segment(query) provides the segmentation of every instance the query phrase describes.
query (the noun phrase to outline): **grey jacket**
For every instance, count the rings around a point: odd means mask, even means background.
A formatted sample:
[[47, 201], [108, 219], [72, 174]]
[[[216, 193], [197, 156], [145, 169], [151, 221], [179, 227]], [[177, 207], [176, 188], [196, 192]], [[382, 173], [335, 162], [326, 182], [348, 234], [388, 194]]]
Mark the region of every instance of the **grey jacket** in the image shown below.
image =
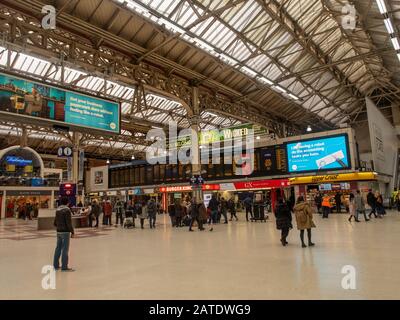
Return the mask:
[[356, 211], [365, 211], [365, 203], [363, 198], [361, 194], [356, 194], [354, 199], [355, 207]]

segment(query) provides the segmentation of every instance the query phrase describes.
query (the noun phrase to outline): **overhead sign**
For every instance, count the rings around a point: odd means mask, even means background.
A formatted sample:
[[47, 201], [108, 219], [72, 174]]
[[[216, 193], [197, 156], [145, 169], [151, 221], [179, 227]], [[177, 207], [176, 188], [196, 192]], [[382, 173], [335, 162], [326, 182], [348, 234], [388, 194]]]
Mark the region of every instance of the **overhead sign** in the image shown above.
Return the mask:
[[141, 195], [142, 193], [142, 189], [140, 188], [136, 188], [132, 190], [128, 190], [128, 195]]
[[120, 104], [112, 101], [55, 87], [5, 74], [0, 74], [0, 113], [5, 114], [13, 114], [17, 115], [14, 119], [28, 122], [33, 117], [42, 121], [46, 121], [61, 126], [70, 125], [73, 127], [99, 130], [116, 134], [120, 134]]
[[336, 182], [359, 181], [368, 181], [377, 179], [377, 174], [372, 172], [361, 172], [357, 173], [348, 173], [342, 174], [322, 175], [310, 176], [290, 178], [289, 179], [291, 185], [302, 184], [319, 184], [319, 183], [323, 184], [327, 182]]
[[341, 135], [303, 140], [293, 142], [289, 142], [286, 144], [288, 167], [288, 172], [292, 173], [312, 171], [337, 170], [350, 169], [351, 165], [347, 133]]
[[272, 175], [287, 174], [287, 161], [286, 150], [283, 145], [275, 145], [277, 146], [266, 147], [260, 149], [260, 170], [267, 175]]
[[172, 186], [168, 187], [160, 187], [159, 191], [163, 193], [166, 192], [185, 192], [192, 191], [192, 186]]
[[23, 166], [32, 165], [33, 161], [29, 159], [25, 159], [21, 157], [17, 156], [6, 156], [6, 162], [8, 165]]
[[274, 179], [272, 180], [260, 180], [241, 182], [234, 182], [234, 185], [236, 190], [245, 189], [260, 189], [279, 188], [288, 187], [289, 185], [289, 180], [285, 179]]

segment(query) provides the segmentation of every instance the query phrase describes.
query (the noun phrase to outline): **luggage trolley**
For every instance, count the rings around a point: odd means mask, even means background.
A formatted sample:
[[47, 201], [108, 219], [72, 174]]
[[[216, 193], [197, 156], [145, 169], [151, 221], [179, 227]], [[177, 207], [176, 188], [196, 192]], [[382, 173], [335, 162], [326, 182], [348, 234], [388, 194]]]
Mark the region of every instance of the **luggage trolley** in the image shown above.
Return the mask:
[[269, 218], [265, 215], [265, 209], [266, 205], [264, 204], [254, 204], [253, 207], [253, 218], [251, 218], [251, 221], [256, 221], [267, 222], [265, 221]]

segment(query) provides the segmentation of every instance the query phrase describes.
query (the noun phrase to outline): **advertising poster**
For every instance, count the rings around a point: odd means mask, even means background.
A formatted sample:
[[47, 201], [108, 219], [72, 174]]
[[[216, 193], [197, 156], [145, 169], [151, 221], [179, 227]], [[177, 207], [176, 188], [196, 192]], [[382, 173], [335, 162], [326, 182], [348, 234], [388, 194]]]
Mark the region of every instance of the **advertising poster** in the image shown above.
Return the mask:
[[287, 149], [288, 169], [289, 173], [313, 171], [349, 169], [351, 165], [348, 146], [347, 135], [340, 135], [336, 136], [326, 137], [287, 143], [286, 147]]
[[103, 178], [103, 171], [96, 171], [95, 174], [95, 183], [96, 185], [100, 185], [103, 184], [104, 179]]
[[120, 105], [118, 103], [95, 97], [61, 89], [3, 74], [0, 74], [0, 112], [12, 113], [17, 115], [34, 117], [47, 120], [60, 122], [62, 124], [105, 131], [112, 133], [120, 133]]

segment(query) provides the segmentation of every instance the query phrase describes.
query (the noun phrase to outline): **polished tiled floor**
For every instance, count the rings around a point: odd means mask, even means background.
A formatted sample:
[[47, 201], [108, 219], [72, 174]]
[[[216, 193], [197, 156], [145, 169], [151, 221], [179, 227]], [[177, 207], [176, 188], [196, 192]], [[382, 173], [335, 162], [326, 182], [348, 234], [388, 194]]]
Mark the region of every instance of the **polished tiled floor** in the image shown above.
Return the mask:
[[[235, 222], [225, 225], [217, 225], [214, 231], [188, 233], [187, 228], [172, 229], [166, 216], [159, 218], [157, 230], [150, 230], [111, 228], [92, 230], [79, 230], [77, 239], [72, 239], [71, 250], [71, 265], [78, 270], [73, 273], [56, 273], [56, 290], [42, 290], [42, 266], [51, 264], [55, 241], [54, 233], [34, 231], [35, 223], [11, 220], [0, 222], [0, 299], [400, 299], [400, 214], [391, 211], [384, 219], [351, 224], [347, 222], [347, 215], [334, 215], [323, 221], [319, 216], [315, 217], [317, 229], [312, 230], [316, 247], [302, 249], [299, 244], [298, 231], [294, 229], [289, 235], [289, 247], [281, 247], [274, 221], [251, 223]], [[356, 270], [356, 290], [344, 290], [341, 285], [344, 275], [340, 272], [344, 265], [353, 265]]]

